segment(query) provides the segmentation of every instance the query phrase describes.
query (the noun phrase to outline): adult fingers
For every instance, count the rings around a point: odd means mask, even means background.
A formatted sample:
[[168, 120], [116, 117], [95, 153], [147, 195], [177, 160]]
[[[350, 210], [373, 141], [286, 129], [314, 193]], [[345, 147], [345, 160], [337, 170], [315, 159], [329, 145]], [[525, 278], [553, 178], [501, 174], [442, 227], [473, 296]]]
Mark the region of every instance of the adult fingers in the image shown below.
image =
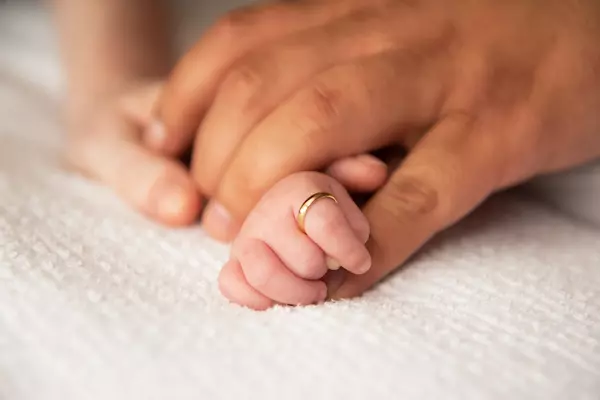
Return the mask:
[[[140, 83], [133, 91], [133, 88], [118, 99], [118, 106], [125, 114], [130, 119], [138, 126], [147, 126], [152, 122], [153, 114], [152, 116], [153, 108], [161, 93], [164, 85], [164, 81], [158, 81], [154, 82], [146, 82]], [[149, 147], [153, 147], [151, 143], [146, 143]]]
[[158, 136], [155, 140], [165, 152], [175, 154], [189, 145], [224, 76], [232, 65], [248, 51], [292, 32], [309, 29], [345, 14], [358, 6], [357, 1], [338, 1], [313, 2], [273, 2], [255, 5], [233, 11], [221, 18], [183, 58], [175, 68], [167, 84], [163, 95], [158, 105], [156, 113], [158, 120], [148, 132]]
[[[225, 76], [214, 100], [196, 136], [193, 165], [193, 174], [204, 194], [212, 195], [221, 177], [220, 171], [224, 171], [240, 142], [257, 124], [304, 84], [316, 75], [336, 65], [344, 64], [354, 59], [367, 57], [389, 51], [399, 42], [406, 46], [411, 42], [407, 36], [416, 36], [417, 27], [409, 28], [410, 22], [416, 26], [415, 19], [410, 17], [407, 12], [397, 15], [390, 11], [386, 13], [373, 9], [347, 15], [325, 25], [288, 35], [249, 53], [235, 63]], [[391, 18], [396, 23], [403, 24], [402, 37], [393, 37], [388, 27]]]
[[[369, 154], [347, 157], [335, 162], [326, 170], [327, 174], [335, 179], [348, 191], [358, 193], [364, 193], [373, 192], [381, 187], [387, 179], [387, 164], [376, 157]], [[205, 229], [213, 238], [227, 242], [237, 235], [241, 227], [239, 223], [232, 221], [226, 209], [217, 202], [210, 201], [206, 207], [203, 221]], [[314, 271], [313, 266], [319, 263], [314, 251], [308, 251], [306, 247], [299, 246], [305, 250], [300, 253], [291, 255], [288, 262], [284, 259], [287, 265], [298, 263], [298, 264], [307, 268], [292, 269], [300, 276], [310, 279], [313, 275], [303, 275], [302, 270]], [[302, 242], [304, 237], [300, 234], [297, 240]], [[357, 233], [361, 238], [360, 227]]]
[[347, 276], [339, 288], [331, 288], [333, 298], [351, 297], [360, 294], [393, 271], [435, 234], [449, 226], [469, 212], [488, 196], [503, 180], [504, 167], [503, 162], [505, 156], [493, 133], [485, 131], [477, 122], [462, 114], [452, 114], [441, 121], [423, 138], [388, 182], [365, 207], [364, 212], [371, 224], [371, 237], [368, 244], [373, 264], [371, 270], [362, 276]]
[[292, 305], [308, 305], [324, 301], [327, 295], [327, 287], [323, 282], [305, 280], [296, 276], [288, 269], [267, 244], [260, 240], [246, 238], [236, 242], [233, 247], [233, 256], [240, 262], [244, 275], [251, 286], [263, 295], [280, 303]]
[[182, 165], [176, 162], [151, 153], [135, 140], [135, 127], [125, 120], [115, 118], [106, 121], [103, 125], [96, 127], [97, 131], [72, 138], [68, 150], [68, 161], [75, 167], [112, 188], [126, 201], [153, 218], [167, 224], [176, 225], [190, 224], [196, 219], [200, 211], [200, 199], [194, 184]]
[[[345, 215], [337, 203], [332, 200], [326, 199], [316, 201], [310, 208], [305, 218], [305, 230], [307, 235], [327, 254], [332, 262], [337, 262], [336, 267], [340, 265], [345, 269], [356, 274], [364, 274], [371, 266], [371, 258], [365, 246], [365, 242], [361, 241], [354, 233]], [[333, 265], [328, 265], [330, 269]]]
[[320, 169], [337, 159], [385, 146], [399, 139], [397, 133], [410, 127], [430, 124], [438, 112], [443, 89], [444, 77], [442, 73], [432, 74], [433, 62], [430, 67], [418, 59], [399, 53], [378, 56], [328, 70], [297, 93], [260, 123], [243, 141], [225, 172], [217, 190], [216, 199], [232, 216], [232, 220], [242, 220], [266, 190], [284, 177], [298, 171]]

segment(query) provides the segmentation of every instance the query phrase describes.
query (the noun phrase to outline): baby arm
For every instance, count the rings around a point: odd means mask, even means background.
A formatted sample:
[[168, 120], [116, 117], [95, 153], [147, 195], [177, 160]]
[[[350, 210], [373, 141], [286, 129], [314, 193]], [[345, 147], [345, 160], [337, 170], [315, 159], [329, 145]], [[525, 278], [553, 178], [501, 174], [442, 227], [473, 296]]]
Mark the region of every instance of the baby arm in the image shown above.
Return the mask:
[[[336, 179], [324, 174], [313, 172], [301, 172], [288, 177], [277, 184], [265, 195], [246, 220], [238, 236], [233, 242], [230, 259], [222, 269], [219, 280], [220, 288], [225, 297], [235, 303], [262, 311], [276, 304], [304, 305], [322, 302], [327, 298], [327, 288], [322, 279], [329, 269], [335, 269], [340, 266], [352, 273], [359, 274], [367, 272], [371, 265], [371, 260], [365, 244], [369, 236], [369, 226], [367, 220], [344, 188]], [[298, 211], [305, 200], [317, 192], [331, 193], [338, 201], [323, 198], [313, 203], [307, 211], [305, 221], [305, 234], [300, 230], [297, 219]]]

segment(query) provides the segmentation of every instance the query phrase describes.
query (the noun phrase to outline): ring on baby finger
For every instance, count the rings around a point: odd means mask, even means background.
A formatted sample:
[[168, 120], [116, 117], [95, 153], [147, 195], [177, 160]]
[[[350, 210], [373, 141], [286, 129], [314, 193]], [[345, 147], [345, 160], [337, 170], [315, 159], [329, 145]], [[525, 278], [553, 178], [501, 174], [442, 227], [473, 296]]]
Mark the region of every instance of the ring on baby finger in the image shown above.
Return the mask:
[[335, 196], [329, 193], [325, 192], [317, 192], [306, 199], [301, 206], [298, 213], [297, 218], [297, 223], [299, 228], [302, 233], [306, 233], [305, 228], [305, 221], [307, 213], [309, 209], [313, 204], [319, 200], [324, 199], [330, 199], [337, 203], [338, 201]]

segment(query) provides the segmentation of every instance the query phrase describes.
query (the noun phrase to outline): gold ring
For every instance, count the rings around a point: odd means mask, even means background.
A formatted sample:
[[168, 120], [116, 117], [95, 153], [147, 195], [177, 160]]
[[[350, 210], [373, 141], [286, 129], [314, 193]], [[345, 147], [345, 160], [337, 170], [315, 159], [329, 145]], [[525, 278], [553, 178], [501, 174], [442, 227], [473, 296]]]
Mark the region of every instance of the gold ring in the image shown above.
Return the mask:
[[302, 233], [306, 234], [305, 227], [305, 221], [307, 213], [310, 207], [317, 201], [323, 199], [330, 199], [337, 203], [338, 203], [337, 199], [332, 194], [325, 192], [317, 192], [306, 199], [303, 203], [300, 208], [297, 216], [297, 220], [298, 226]]

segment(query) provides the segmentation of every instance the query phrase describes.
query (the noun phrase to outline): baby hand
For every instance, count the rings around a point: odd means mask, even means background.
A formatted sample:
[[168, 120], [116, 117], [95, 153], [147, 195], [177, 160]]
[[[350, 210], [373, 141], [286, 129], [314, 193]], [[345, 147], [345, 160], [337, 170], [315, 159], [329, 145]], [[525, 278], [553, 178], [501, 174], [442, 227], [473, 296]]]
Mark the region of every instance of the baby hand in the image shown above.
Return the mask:
[[[221, 292], [232, 302], [258, 310], [264, 310], [276, 304], [305, 305], [323, 302], [327, 296], [327, 288], [322, 279], [329, 269], [343, 268], [354, 274], [362, 274], [368, 271], [371, 265], [371, 259], [365, 245], [369, 237], [369, 226], [367, 220], [341, 184], [329, 175], [313, 172], [301, 172], [290, 176], [279, 182], [263, 197], [247, 218], [232, 246], [231, 257], [222, 269], [219, 280]], [[305, 233], [301, 231], [297, 219], [300, 206], [312, 195], [319, 192], [331, 193], [337, 199], [322, 198], [314, 202], [307, 211], [304, 223]]]

